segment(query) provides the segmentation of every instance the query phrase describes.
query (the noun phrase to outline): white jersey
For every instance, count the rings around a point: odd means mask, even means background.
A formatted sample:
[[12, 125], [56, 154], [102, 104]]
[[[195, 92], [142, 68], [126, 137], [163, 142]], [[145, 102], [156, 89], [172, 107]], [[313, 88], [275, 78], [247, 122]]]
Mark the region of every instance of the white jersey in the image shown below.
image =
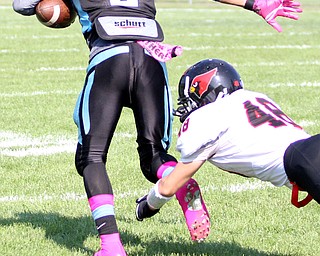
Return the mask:
[[285, 185], [290, 187], [290, 183], [284, 170], [283, 161], [284, 152], [291, 143], [301, 139], [311, 137], [306, 132], [282, 112], [277, 104], [266, 96], [266, 95], [241, 89], [214, 102], [202, 107], [191, 113], [182, 125], [177, 143], [177, 149], [181, 154], [181, 162], [191, 162], [195, 160], [207, 160], [214, 165], [224, 170], [249, 177], [255, 177], [261, 180], [270, 182], [276, 186], [281, 186]]

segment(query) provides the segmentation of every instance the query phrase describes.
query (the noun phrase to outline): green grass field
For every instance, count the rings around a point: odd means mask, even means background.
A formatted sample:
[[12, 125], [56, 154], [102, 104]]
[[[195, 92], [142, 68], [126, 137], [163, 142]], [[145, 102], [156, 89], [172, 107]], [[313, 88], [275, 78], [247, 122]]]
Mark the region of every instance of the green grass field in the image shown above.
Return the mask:
[[[72, 120], [73, 109], [79, 92], [83, 84], [88, 58], [88, 53], [78, 20], [68, 29], [57, 30], [44, 27], [33, 17], [24, 17], [13, 12], [10, 0], [0, 0], [0, 113], [0, 256], [44, 256], [90, 255], [99, 248], [99, 241], [87, 202], [81, 178], [74, 168], [74, 154], [78, 131]], [[283, 256], [316, 256], [320, 254], [320, 207], [314, 202], [299, 210], [290, 204], [290, 191], [285, 188], [276, 188], [265, 183], [228, 174], [207, 165], [195, 176], [202, 188], [212, 218], [212, 231], [205, 243], [193, 244], [190, 240], [182, 213], [176, 200], [172, 200], [154, 218], [140, 223], [135, 220], [135, 199], [147, 192], [151, 186], [140, 172], [135, 139], [136, 135], [133, 117], [130, 110], [125, 108], [112, 143], [107, 164], [108, 173], [113, 184], [116, 201], [116, 215], [123, 243], [129, 255], [145, 256], [192, 255], [236, 256], [240, 255]], [[190, 65], [204, 58], [221, 58], [233, 64], [242, 76], [247, 89], [265, 92], [278, 103], [286, 113], [311, 134], [320, 133], [320, 0], [301, 0], [304, 10], [298, 21], [277, 18], [284, 31], [279, 33], [266, 24], [264, 20], [253, 13], [234, 7], [211, 2], [172, 2], [164, 3], [157, 1], [158, 11], [157, 16], [166, 34], [165, 42], [182, 45], [185, 49], [183, 55], [167, 63], [173, 98], [177, 99], [177, 84], [182, 73]], [[174, 120], [173, 145], [169, 151], [177, 157], [174, 146], [180, 121]]]

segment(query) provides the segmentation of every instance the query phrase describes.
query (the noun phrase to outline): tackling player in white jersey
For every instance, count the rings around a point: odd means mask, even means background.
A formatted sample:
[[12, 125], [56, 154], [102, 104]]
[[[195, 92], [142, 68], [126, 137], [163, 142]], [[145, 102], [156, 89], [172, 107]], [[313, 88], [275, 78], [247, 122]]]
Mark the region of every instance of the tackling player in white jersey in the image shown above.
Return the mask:
[[[150, 209], [158, 210], [193, 176], [206, 161], [223, 170], [248, 177], [253, 177], [270, 182], [276, 186], [286, 186], [292, 190], [292, 203], [298, 207], [302, 207], [313, 199], [320, 204], [320, 134], [311, 136], [285, 114], [275, 102], [263, 94], [243, 89], [243, 83], [237, 71], [227, 62], [216, 59], [209, 59], [198, 62], [188, 69], [180, 79], [178, 105], [181, 105], [176, 112], [182, 122], [176, 149], [181, 153], [181, 159], [172, 172], [167, 176], [159, 180], [143, 200], [138, 200], [136, 210], [139, 214], [141, 206], [148, 205]], [[299, 190], [308, 191], [308, 196], [299, 202], [298, 195]]]

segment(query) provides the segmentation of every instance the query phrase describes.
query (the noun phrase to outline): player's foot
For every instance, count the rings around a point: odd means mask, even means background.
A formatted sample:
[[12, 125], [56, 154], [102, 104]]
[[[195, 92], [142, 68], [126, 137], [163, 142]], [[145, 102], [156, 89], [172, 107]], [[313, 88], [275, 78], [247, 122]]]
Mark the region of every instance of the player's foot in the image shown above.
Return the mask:
[[209, 234], [210, 230], [210, 217], [205, 204], [202, 197], [199, 185], [194, 179], [190, 179], [176, 194], [176, 198], [178, 199], [179, 203], [182, 208], [190, 234], [192, 240], [194, 241], [201, 242], [207, 238]]
[[101, 249], [95, 253], [94, 254], [93, 256], [127, 256], [127, 255], [122, 244], [120, 239], [120, 235], [117, 233], [113, 233], [115, 234], [110, 234], [100, 235], [101, 242], [100, 243]]
[[137, 205], [136, 206], [136, 219], [139, 221], [143, 221], [144, 218], [149, 218], [153, 216], [159, 212], [159, 209], [155, 210], [151, 210], [148, 205], [147, 202], [147, 195], [144, 196], [136, 200]]

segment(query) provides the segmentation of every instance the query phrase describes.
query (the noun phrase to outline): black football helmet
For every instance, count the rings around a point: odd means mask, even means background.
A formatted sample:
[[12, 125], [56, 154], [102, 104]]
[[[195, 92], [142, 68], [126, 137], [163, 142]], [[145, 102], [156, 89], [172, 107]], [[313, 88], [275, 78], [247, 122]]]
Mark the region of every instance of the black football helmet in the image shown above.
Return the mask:
[[233, 66], [223, 60], [215, 59], [206, 59], [195, 64], [185, 71], [180, 80], [178, 88], [179, 97], [178, 100], [178, 106], [177, 110], [174, 110], [174, 115], [179, 116], [182, 123], [192, 111], [209, 103], [216, 101], [217, 98], [230, 94], [239, 89], [243, 89], [243, 83], [238, 73]]

